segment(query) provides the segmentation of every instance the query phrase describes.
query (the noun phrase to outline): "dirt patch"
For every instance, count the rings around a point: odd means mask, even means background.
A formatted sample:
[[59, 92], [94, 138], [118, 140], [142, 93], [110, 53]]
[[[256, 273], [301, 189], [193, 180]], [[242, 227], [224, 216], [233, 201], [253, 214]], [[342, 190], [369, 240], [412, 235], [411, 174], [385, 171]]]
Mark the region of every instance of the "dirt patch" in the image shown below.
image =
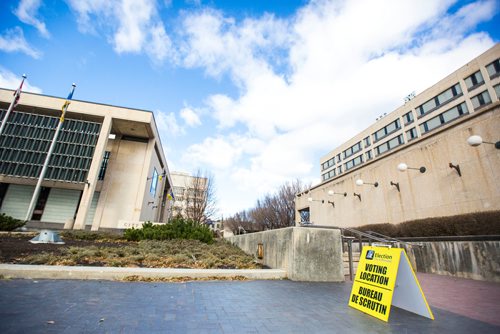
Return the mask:
[[19, 234], [2, 234], [0, 237], [0, 263], [24, 263], [23, 258], [31, 255], [43, 253], [51, 253], [57, 256], [64, 254], [68, 247], [87, 247], [91, 246], [110, 247], [119, 247], [123, 245], [123, 243], [82, 240], [78, 240], [64, 239], [65, 244], [34, 244], [29, 242], [36, 234], [23, 235]]

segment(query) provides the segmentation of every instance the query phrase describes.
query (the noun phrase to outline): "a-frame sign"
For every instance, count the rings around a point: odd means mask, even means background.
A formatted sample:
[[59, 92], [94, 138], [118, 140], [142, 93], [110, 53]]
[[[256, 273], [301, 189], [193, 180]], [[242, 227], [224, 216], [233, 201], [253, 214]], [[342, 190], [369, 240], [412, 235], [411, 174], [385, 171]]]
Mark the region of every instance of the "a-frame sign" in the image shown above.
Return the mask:
[[424, 295], [404, 249], [398, 248], [364, 246], [360, 259], [349, 301], [349, 306], [380, 319], [388, 322], [391, 306], [392, 305], [434, 320], [434, 317]]

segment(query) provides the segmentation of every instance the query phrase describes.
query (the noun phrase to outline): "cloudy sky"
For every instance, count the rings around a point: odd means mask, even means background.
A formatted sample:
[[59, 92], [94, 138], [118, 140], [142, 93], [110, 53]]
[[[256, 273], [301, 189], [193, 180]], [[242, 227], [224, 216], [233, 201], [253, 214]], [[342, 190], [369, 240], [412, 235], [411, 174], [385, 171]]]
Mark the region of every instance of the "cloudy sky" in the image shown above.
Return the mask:
[[323, 0], [63, 0], [2, 0], [0, 4], [0, 88], [16, 88], [23, 73], [29, 75], [26, 90], [65, 98], [73, 82], [77, 83], [75, 99], [154, 111], [170, 170], [192, 172], [202, 168], [214, 174], [220, 213], [226, 216], [253, 206], [257, 199], [286, 181], [297, 179], [315, 184], [320, 180], [319, 158], [373, 123], [378, 115], [390, 112], [403, 104], [404, 97], [415, 90], [417, 94], [491, 47], [500, 40], [499, 2], [492, 0], [468, 1], [440, 0], [361, 0], [357, 1]]

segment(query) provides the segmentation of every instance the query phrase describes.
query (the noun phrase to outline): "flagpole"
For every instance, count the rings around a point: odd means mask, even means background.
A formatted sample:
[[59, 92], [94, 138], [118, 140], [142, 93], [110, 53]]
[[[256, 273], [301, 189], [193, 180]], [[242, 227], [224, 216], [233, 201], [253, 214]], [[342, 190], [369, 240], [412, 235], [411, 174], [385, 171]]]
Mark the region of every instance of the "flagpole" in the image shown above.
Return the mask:
[[0, 135], [1, 135], [5, 127], [9, 116], [16, 104], [16, 100], [17, 102], [20, 95], [22, 86], [24, 81], [27, 77], [24, 73], [23, 75], [23, 79], [20, 86], [16, 91], [14, 95], [14, 98], [9, 107], [0, 127]]
[[72, 90], [68, 97], [68, 98], [63, 106], [62, 113], [52, 141], [41, 172], [27, 212], [25, 221], [31, 220], [41, 189], [41, 185], [44, 179], [52, 153], [53, 153], [60, 130], [64, 121], [64, 117], [69, 105], [69, 99], [71, 99], [76, 86], [73, 82], [72, 86]]

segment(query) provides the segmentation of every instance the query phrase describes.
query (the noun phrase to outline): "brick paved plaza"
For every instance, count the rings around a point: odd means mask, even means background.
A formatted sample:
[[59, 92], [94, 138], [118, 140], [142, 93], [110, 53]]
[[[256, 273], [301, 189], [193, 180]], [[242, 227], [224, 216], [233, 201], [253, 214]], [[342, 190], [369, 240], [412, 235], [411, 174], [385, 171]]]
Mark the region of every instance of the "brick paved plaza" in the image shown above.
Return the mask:
[[[311, 283], [287, 281], [227, 281], [172, 283], [158, 283], [61, 280], [0, 280], [0, 333], [7, 333], [344, 333], [500, 333], [499, 322], [492, 317], [481, 321], [468, 316], [467, 309], [485, 313], [498, 314], [500, 284], [462, 280], [458, 286], [462, 291], [468, 284], [477, 285], [470, 293], [483, 293], [487, 304], [476, 304], [463, 290], [462, 298], [455, 296], [450, 307], [454, 312], [448, 311], [443, 299], [448, 292], [456, 295], [452, 285], [455, 279], [434, 275], [427, 275], [421, 278], [424, 289], [435, 296], [427, 296], [436, 319], [433, 321], [393, 307], [389, 321], [385, 323], [348, 307], [347, 302], [351, 287], [351, 283]], [[456, 305], [470, 299], [469, 305]], [[482, 307], [490, 308], [488, 312], [482, 312]], [[433, 306], [433, 299], [439, 307]]]

